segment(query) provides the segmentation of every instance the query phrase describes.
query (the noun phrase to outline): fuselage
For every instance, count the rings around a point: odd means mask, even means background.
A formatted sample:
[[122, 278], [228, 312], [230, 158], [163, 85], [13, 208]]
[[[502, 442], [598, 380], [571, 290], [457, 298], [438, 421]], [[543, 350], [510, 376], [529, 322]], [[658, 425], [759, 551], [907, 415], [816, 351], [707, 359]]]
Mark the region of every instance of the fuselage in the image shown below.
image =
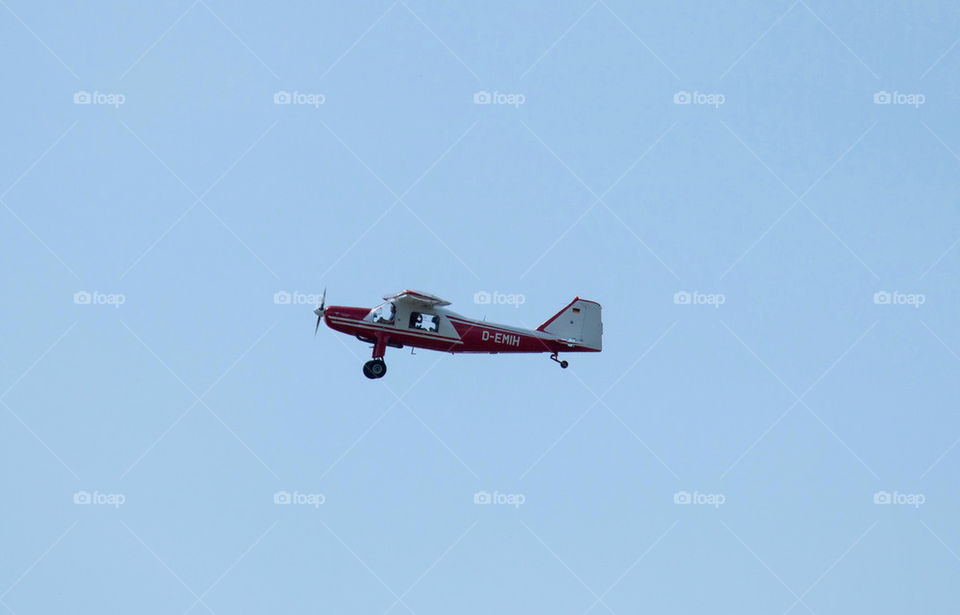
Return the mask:
[[406, 346], [455, 353], [492, 353], [595, 352], [599, 349], [586, 347], [573, 340], [565, 340], [547, 332], [470, 319], [441, 307], [414, 306], [388, 302], [375, 308], [328, 306], [324, 312], [324, 321], [328, 327], [378, 345], [398, 347]]

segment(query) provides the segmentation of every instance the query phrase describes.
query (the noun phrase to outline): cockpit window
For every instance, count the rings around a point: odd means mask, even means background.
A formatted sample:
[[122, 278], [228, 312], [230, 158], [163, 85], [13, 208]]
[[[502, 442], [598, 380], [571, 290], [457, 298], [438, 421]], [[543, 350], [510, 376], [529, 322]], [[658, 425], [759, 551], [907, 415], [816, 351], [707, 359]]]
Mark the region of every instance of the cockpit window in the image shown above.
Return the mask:
[[409, 328], [414, 329], [418, 329], [429, 332], [436, 332], [439, 328], [439, 315], [415, 312], [412, 312], [409, 323]]
[[394, 304], [390, 302], [386, 302], [377, 307], [372, 310], [373, 318], [373, 322], [384, 324], [393, 324], [395, 320], [396, 312]]

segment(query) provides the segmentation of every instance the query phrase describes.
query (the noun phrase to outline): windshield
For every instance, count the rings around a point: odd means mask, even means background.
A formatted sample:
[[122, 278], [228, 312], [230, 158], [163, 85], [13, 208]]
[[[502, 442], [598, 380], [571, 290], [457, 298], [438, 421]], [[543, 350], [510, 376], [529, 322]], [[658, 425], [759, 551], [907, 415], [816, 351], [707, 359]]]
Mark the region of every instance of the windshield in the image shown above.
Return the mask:
[[393, 324], [395, 320], [396, 310], [394, 304], [390, 302], [386, 302], [371, 310], [372, 319], [374, 323]]

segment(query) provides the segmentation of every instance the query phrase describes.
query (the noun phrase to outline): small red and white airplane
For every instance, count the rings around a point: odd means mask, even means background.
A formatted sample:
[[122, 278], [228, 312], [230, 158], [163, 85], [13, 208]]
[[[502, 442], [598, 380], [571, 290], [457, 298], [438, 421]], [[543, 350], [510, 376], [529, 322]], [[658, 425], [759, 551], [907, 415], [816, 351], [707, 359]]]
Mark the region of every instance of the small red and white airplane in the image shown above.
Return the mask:
[[387, 371], [383, 358], [387, 347], [400, 348], [404, 346], [455, 353], [528, 353], [551, 352], [550, 358], [566, 369], [568, 362], [558, 358], [558, 352], [598, 352], [602, 350], [601, 304], [577, 297], [535, 330], [497, 324], [466, 318], [444, 308], [451, 302], [423, 292], [405, 290], [396, 294], [384, 296], [385, 302], [374, 308], [338, 306], [325, 307], [325, 290], [320, 305], [313, 312], [318, 316], [315, 335], [322, 319], [331, 329], [355, 336], [361, 341], [373, 344], [372, 359], [363, 365], [363, 374], [371, 379], [382, 378]]

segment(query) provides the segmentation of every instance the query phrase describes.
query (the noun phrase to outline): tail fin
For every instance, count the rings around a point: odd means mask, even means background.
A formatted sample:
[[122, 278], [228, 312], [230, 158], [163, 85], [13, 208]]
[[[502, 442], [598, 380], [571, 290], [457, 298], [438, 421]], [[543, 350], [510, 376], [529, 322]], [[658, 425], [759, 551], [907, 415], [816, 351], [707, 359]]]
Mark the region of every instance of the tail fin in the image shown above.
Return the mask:
[[538, 331], [549, 333], [563, 339], [573, 340], [579, 344], [598, 351], [602, 350], [602, 330], [601, 307], [599, 303], [576, 297], [573, 301], [548, 320], [538, 327]]

